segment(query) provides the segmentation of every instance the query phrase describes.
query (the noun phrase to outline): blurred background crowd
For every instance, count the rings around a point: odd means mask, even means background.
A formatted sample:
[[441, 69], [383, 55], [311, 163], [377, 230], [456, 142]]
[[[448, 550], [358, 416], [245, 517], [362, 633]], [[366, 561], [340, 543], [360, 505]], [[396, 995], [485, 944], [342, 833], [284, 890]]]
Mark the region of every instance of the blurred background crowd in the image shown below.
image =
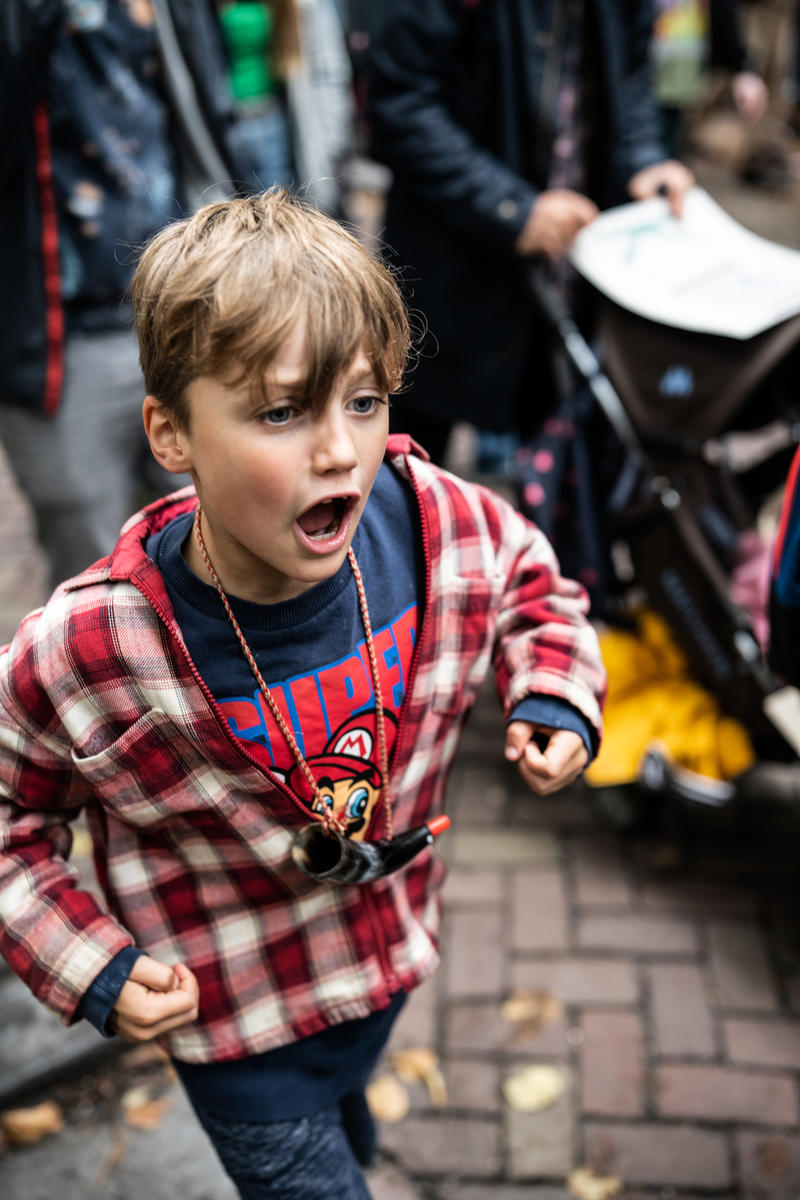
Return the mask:
[[351, 223], [401, 270], [421, 327], [419, 356], [394, 420], [442, 461], [457, 420], [482, 431], [477, 449], [485, 470], [503, 473], [518, 442], [535, 434], [554, 407], [557, 386], [520, 260], [545, 259], [589, 332], [593, 305], [562, 263], [575, 233], [610, 204], [663, 191], [677, 212], [691, 178], [681, 163], [697, 146], [726, 157], [753, 186], [781, 188], [798, 172], [798, 5], [791, 0], [657, 0], [654, 10], [643, 0], [363, 0], [6, 0], [0, 13], [0, 206], [5, 316], [0, 333], [0, 435], [17, 482], [30, 503], [54, 584], [110, 550], [123, 519], [140, 501], [175, 483], [159, 477], [140, 432], [142, 390], [125, 293], [139, 246], [164, 223], [213, 198], [284, 184]]

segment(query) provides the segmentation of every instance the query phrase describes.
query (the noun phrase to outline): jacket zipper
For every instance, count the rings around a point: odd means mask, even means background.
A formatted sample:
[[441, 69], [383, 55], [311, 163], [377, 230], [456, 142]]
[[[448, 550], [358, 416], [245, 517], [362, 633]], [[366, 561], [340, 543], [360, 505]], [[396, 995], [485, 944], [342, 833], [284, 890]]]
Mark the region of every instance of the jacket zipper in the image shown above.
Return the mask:
[[432, 588], [431, 584], [430, 541], [427, 519], [421, 500], [418, 482], [406, 457], [406, 465], [415, 494], [420, 520], [420, 526], [424, 565], [424, 610], [405, 690], [405, 698], [390, 761], [390, 768], [397, 760], [407, 725], [408, 698], [411, 696], [417, 673], [425, 633], [430, 623], [431, 594]]
[[[429, 615], [431, 604], [431, 579], [429, 527], [420, 496], [419, 486], [407, 457], [405, 461], [416, 499], [419, 514], [424, 566], [424, 610], [405, 690], [405, 698], [390, 761], [390, 772], [398, 757], [407, 723], [408, 700], [411, 695], [417, 672], [423, 639], [423, 632], [429, 624]], [[399, 991], [399, 982], [389, 959], [388, 949], [379, 920], [375, 901], [370, 884], [364, 888], [365, 907], [372, 931], [374, 942], [385, 980], [391, 992]]]
[[[240, 757], [256, 768], [265, 779], [288, 798], [294, 808], [310, 821], [315, 821], [314, 817], [285, 784], [277, 776], [273, 776], [260, 762], [238, 743], [223, 716], [211, 692], [199, 673], [181, 638], [176, 637], [173, 627], [174, 618], [170, 618], [157, 600], [139, 587], [139, 589], [158, 614], [173, 639], [179, 646], [195, 679], [207, 701], [226, 740]], [[131, 582], [138, 587], [137, 581], [131, 577]]]

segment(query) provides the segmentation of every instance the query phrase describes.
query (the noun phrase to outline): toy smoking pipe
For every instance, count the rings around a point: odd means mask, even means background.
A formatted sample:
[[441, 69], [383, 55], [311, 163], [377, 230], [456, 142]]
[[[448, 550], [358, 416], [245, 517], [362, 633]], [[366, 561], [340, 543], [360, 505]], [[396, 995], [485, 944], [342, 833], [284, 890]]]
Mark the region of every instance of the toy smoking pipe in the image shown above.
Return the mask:
[[396, 837], [372, 842], [355, 842], [327, 830], [319, 823], [307, 826], [299, 832], [292, 850], [292, 856], [297, 866], [307, 875], [320, 881], [345, 885], [369, 882], [387, 875], [404, 866], [421, 851], [433, 843], [434, 838], [450, 826], [449, 816], [441, 815]]

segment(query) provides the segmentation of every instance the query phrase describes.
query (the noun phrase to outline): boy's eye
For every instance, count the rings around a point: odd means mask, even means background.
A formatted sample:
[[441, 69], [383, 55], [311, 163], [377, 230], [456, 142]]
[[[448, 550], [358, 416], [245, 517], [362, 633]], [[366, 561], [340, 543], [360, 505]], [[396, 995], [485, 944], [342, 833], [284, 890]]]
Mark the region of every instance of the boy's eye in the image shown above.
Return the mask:
[[353, 411], [358, 415], [369, 415], [383, 402], [381, 397], [373, 395], [364, 395], [356, 397], [351, 403]]
[[262, 414], [262, 420], [267, 423], [273, 425], [283, 425], [289, 422], [295, 414], [296, 409], [289, 405], [282, 405], [270, 409]]

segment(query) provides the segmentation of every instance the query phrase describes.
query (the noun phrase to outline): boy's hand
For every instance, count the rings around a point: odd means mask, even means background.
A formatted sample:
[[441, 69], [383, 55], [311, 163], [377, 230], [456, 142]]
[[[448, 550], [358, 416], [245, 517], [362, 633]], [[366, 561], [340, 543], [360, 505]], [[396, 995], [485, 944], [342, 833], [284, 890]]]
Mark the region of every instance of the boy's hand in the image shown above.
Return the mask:
[[197, 979], [183, 963], [171, 967], [143, 954], [136, 961], [114, 1007], [112, 1025], [118, 1035], [128, 1042], [144, 1042], [154, 1039], [167, 1032], [193, 1022], [198, 1016], [199, 991]]
[[[581, 774], [588, 761], [588, 756], [583, 737], [572, 731], [552, 728], [524, 721], [512, 721], [506, 730], [505, 755], [507, 760], [518, 763], [521, 776], [532, 791], [540, 795], [550, 794], [575, 781]], [[539, 735], [538, 741], [545, 743], [542, 750], [533, 739], [535, 734]]]

